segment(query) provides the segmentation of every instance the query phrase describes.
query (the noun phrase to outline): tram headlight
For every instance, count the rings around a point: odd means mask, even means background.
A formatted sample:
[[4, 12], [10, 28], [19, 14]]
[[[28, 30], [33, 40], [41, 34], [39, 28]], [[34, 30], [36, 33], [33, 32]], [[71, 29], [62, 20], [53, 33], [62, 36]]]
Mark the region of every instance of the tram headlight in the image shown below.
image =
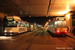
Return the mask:
[[10, 35], [12, 35], [11, 33]]
[[6, 35], [5, 33], [4, 35]]
[[12, 32], [11, 30], [10, 32]]
[[6, 30], [3, 32], [8, 32]]

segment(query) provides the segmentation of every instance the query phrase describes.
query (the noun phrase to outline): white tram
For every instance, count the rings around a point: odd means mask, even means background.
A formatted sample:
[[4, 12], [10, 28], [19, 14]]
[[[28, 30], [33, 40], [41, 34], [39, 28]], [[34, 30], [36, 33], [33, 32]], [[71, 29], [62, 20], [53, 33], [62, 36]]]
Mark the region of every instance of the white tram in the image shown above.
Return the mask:
[[25, 32], [27, 32], [28, 31], [29, 23], [25, 21], [23, 21], [19, 18], [21, 17], [15, 16], [6, 16], [6, 18], [4, 24], [4, 35], [11, 35], [20, 33]]
[[57, 17], [52, 19], [54, 20], [52, 21], [48, 24], [48, 26], [47, 30], [55, 34], [56, 35], [68, 35], [68, 28], [66, 22], [66, 18], [64, 17]]

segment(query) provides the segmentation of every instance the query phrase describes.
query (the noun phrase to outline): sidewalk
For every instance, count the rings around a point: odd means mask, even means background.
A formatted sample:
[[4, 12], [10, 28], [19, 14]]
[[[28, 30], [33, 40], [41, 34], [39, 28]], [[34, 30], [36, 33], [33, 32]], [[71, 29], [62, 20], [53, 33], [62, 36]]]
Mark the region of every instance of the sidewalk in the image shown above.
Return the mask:
[[71, 33], [69, 33], [69, 36], [75, 39], [75, 35]]

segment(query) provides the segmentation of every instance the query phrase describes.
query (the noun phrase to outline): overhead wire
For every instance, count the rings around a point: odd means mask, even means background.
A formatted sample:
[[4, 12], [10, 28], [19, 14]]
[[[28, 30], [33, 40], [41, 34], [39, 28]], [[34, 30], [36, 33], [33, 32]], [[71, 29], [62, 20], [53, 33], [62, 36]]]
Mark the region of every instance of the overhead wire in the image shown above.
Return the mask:
[[49, 9], [51, 4], [51, 0], [49, 2], [47, 13], [48, 16]]
[[59, 11], [66, 2], [68, 0], [65, 0], [61, 7], [59, 8], [58, 13]]
[[13, 4], [15, 6], [20, 10], [24, 12], [26, 11], [24, 11], [15, 4], [10, 0], [8, 1]]
[[54, 0], [52, 6], [50, 10], [50, 12], [54, 4], [55, 0]]

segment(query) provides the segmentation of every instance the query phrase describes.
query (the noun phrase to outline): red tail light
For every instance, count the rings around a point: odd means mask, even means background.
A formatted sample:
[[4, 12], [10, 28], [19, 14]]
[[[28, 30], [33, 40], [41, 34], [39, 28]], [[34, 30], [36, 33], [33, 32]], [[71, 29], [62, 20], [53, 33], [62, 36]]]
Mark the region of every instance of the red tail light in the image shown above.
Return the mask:
[[60, 31], [58, 30], [55, 32], [60, 33]]
[[68, 33], [68, 31], [66, 30], [63, 32]]

